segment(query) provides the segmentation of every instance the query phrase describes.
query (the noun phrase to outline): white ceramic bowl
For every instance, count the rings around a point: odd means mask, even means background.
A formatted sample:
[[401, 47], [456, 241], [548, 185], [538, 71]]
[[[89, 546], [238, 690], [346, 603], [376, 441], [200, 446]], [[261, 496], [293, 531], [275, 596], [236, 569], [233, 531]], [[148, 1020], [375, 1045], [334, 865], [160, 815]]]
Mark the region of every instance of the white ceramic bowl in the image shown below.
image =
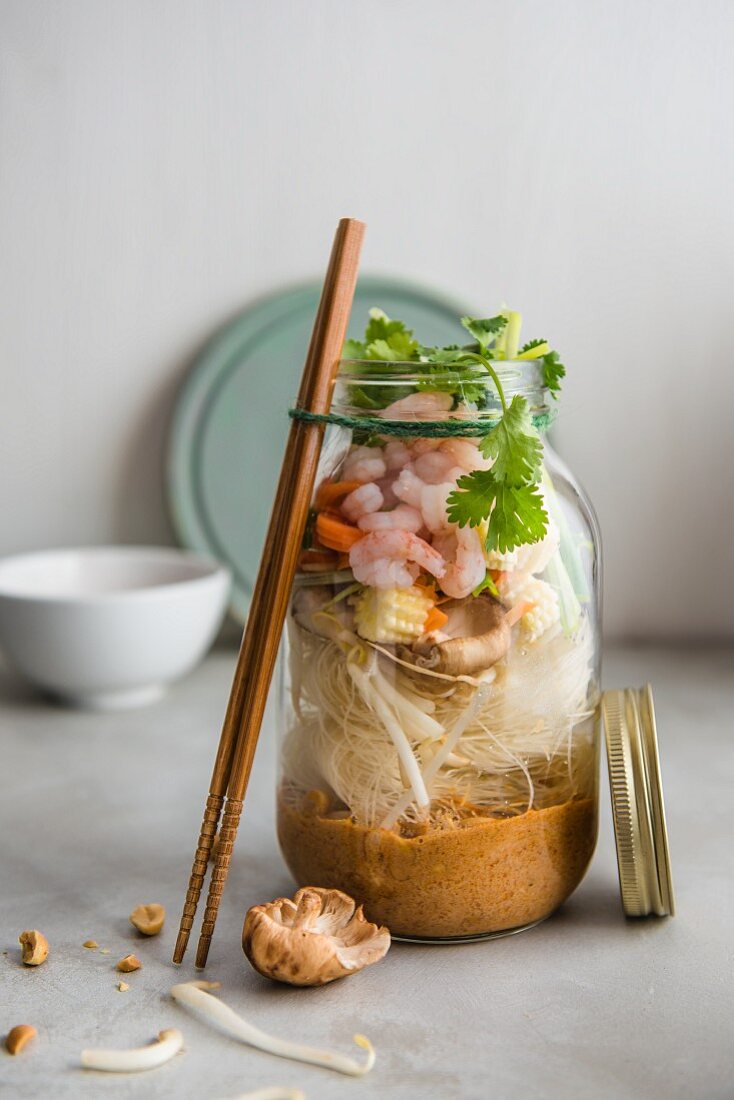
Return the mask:
[[73, 704], [86, 707], [109, 708], [142, 705], [160, 696], [167, 685], [193, 668], [211, 645], [224, 616], [230, 587], [230, 574], [215, 561], [191, 553], [165, 548], [103, 547], [36, 552], [0, 559], [0, 645], [11, 664], [37, 686]]

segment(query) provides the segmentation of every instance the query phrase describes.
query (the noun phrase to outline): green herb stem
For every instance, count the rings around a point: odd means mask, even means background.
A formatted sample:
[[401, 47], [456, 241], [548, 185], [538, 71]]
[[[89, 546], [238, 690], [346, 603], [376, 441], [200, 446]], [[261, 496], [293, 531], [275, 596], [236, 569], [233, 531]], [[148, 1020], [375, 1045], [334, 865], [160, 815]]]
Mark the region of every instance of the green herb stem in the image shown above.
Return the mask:
[[507, 410], [507, 404], [503, 388], [498, 374], [490, 362], [486, 357], [474, 352], [463, 351], [458, 354], [457, 359], [458, 362], [469, 360], [474, 361], [482, 365], [490, 375], [496, 387], [503, 411], [503, 415]]

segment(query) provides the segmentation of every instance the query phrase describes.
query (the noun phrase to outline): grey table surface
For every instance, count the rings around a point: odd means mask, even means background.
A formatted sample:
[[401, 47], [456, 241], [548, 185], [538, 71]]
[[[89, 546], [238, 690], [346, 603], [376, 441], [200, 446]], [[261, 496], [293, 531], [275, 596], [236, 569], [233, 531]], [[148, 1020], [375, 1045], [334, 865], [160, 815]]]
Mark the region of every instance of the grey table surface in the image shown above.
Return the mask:
[[[273, 985], [251, 970], [240, 949], [241, 922], [248, 906], [293, 889], [277, 849], [274, 828], [275, 721], [268, 715], [206, 977], [222, 980], [222, 997], [255, 1024], [278, 1035], [361, 1055], [350, 1039], [356, 1031], [368, 1035], [378, 1052], [375, 1069], [360, 1080], [265, 1055], [212, 1031], [169, 999], [171, 985], [195, 976], [192, 957], [178, 970], [169, 961], [235, 656], [218, 651], [159, 703], [145, 710], [105, 715], [58, 709], [34, 697], [5, 674], [0, 675], [0, 930], [0, 1032], [27, 1021], [39, 1029], [36, 1043], [15, 1059], [0, 1050], [0, 1094], [11, 1097], [106, 1098], [227, 1098], [267, 1084], [299, 1086], [309, 1099], [380, 1098], [684, 1097], [709, 1100], [734, 1096], [732, 960], [732, 826], [734, 653], [637, 648], [606, 652], [605, 685], [636, 685], [650, 679], [655, 687], [678, 912], [674, 919], [627, 922], [621, 913], [605, 776], [599, 846], [591, 869], [578, 891], [550, 921], [521, 935], [473, 945], [428, 947], [395, 944], [385, 961], [357, 976], [314, 991]], [[121, 1077], [80, 1070], [79, 1053], [83, 1047], [143, 1045], [165, 1026], [181, 1027], [186, 1051], [158, 1071]], [[169, 915], [162, 935], [143, 941], [128, 924], [127, 915], [138, 903], [163, 902]], [[17, 934], [35, 926], [52, 944], [48, 962], [35, 970], [21, 966]], [[129, 977], [130, 991], [118, 993], [114, 962], [129, 951], [138, 952], [144, 968]], [[81, 947], [91, 937], [111, 953]]]

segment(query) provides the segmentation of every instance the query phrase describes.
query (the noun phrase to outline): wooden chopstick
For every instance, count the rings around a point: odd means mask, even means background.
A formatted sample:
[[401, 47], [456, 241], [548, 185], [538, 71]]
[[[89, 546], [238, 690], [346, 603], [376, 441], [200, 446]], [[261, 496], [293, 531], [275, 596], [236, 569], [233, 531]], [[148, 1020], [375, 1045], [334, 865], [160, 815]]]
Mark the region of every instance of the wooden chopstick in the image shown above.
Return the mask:
[[[324, 428], [322, 424], [293, 419], [246, 626], [244, 632], [190, 878], [173, 962], [182, 962], [199, 899], [225, 792], [227, 796], [196, 959], [197, 968], [205, 966], [228, 870], [271, 681], [316, 474]], [[298, 407], [316, 414], [329, 412], [333, 385], [350, 315], [365, 225], [355, 219], [342, 219], [337, 229], [299, 391]]]

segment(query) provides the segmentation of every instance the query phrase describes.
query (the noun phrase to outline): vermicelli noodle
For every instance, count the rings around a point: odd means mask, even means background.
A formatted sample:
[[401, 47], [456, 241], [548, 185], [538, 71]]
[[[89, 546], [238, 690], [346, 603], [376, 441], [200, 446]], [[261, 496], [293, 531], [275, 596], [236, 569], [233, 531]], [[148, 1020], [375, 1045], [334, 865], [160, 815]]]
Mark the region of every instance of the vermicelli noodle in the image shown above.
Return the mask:
[[432, 803], [455, 802], [472, 805], [482, 812], [509, 815], [562, 802], [591, 789], [595, 759], [591, 722], [596, 704], [595, 687], [591, 679], [592, 641], [586, 619], [575, 638], [566, 638], [560, 630], [525, 648], [516, 644], [509, 658], [483, 686], [435, 678], [417, 668], [409, 669], [367, 644], [348, 656], [340, 645], [292, 622], [289, 634], [294, 719], [283, 749], [283, 775], [292, 795], [312, 789], [326, 789], [339, 807], [349, 811], [357, 823], [369, 826], [393, 824], [395, 807], [401, 804], [401, 821], [418, 822], [426, 815], [411, 796], [410, 783], [391, 734], [350, 669], [379, 696], [381, 682], [392, 686], [391, 692], [420, 703], [446, 737], [466, 712], [471, 714], [447, 761], [432, 775], [429, 761], [441, 750], [442, 738], [420, 739], [401, 718], [391, 698], [381, 698], [381, 704], [401, 727], [421, 774], [428, 776], [427, 787]]

